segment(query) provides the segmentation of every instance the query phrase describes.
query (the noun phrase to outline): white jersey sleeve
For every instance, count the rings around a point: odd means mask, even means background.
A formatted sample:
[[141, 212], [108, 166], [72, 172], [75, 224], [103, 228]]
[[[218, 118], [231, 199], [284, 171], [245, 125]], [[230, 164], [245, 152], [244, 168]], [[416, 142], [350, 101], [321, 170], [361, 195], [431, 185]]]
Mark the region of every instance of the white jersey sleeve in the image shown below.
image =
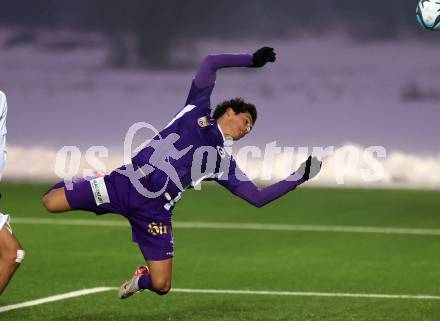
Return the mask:
[[0, 135], [5, 135], [7, 132], [6, 126], [7, 106], [7, 101], [6, 96], [1, 90], [0, 93]]
[[7, 107], [7, 103], [6, 96], [1, 90], [0, 92], [0, 180], [1, 178], [5, 167], [6, 159], [6, 135], [7, 131], [6, 127]]

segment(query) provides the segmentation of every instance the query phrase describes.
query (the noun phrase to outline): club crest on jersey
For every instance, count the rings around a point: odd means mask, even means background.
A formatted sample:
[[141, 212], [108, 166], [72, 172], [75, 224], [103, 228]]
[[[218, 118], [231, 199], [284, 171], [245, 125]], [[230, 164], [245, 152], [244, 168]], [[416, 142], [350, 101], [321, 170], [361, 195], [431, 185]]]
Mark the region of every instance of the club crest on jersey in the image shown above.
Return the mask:
[[226, 153], [223, 147], [219, 146], [217, 146], [217, 148], [218, 152], [222, 159], [223, 158], [226, 156]]
[[209, 120], [207, 116], [203, 116], [205, 117], [201, 117], [197, 120], [197, 124], [201, 127], [205, 127], [209, 125]]

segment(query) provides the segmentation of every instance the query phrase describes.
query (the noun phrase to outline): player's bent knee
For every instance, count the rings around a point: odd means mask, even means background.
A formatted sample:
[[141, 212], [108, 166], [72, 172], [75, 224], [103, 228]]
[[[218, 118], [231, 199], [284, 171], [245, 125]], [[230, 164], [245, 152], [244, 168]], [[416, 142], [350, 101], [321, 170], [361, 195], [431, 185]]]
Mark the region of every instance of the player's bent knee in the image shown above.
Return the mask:
[[158, 293], [156, 294], [163, 296], [161, 295], [166, 295], [170, 290], [172, 288], [167, 289], [169, 290], [163, 291], [157, 291], [154, 293]]
[[54, 203], [50, 193], [45, 195], [44, 195], [42, 199], [42, 203], [44, 207], [45, 207], [47, 211], [52, 212], [54, 211], [55, 207], [55, 203]]
[[154, 292], [160, 295], [164, 295], [168, 293], [170, 291], [171, 287], [171, 280], [167, 279], [163, 279], [156, 282], [155, 283], [154, 281], [153, 286], [155, 290]]
[[46, 210], [52, 213], [61, 212], [67, 210], [66, 206], [62, 204], [62, 202], [59, 198], [57, 194], [53, 194], [56, 192], [52, 191], [47, 194], [43, 196], [42, 201], [43, 206], [47, 209]]
[[156, 289], [155, 293], [158, 293], [156, 294], [163, 296], [161, 295], [166, 295], [171, 289], [171, 284], [167, 285], [158, 289]]
[[58, 211], [58, 208], [56, 200], [50, 193], [46, 195], [45, 195], [42, 200], [43, 205], [46, 209], [48, 211], [53, 213]]

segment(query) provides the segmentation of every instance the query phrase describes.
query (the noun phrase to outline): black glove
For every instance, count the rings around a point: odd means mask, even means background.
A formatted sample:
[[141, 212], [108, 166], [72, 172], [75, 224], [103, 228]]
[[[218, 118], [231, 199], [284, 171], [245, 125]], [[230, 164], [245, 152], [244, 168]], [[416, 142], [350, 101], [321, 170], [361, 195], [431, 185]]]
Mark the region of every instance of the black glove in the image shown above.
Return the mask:
[[301, 164], [297, 171], [295, 172], [302, 176], [302, 178], [306, 181], [315, 177], [319, 172], [321, 168], [322, 162], [317, 159], [317, 157], [313, 156], [309, 156], [307, 160]]
[[275, 62], [276, 58], [276, 53], [275, 53], [273, 48], [269, 47], [262, 47], [253, 54], [252, 63], [253, 64], [248, 67], [260, 67], [264, 66], [267, 62]]

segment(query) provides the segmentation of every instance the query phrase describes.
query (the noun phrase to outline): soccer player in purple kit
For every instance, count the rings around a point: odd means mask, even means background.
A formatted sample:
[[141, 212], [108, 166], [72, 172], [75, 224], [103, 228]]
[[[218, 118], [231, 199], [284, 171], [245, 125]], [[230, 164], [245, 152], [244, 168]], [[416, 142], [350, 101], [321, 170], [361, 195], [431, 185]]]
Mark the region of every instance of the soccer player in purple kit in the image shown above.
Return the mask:
[[280, 197], [318, 174], [322, 163], [315, 157], [310, 156], [297, 170], [284, 180], [264, 188], [260, 189], [240, 170], [232, 156], [225, 149], [232, 140], [239, 140], [251, 131], [257, 118], [257, 112], [255, 106], [238, 97], [219, 104], [212, 114], [210, 98], [215, 82], [217, 69], [229, 67], [263, 67], [266, 63], [276, 61], [276, 55], [273, 48], [264, 47], [251, 54], [229, 54], [209, 55], [203, 61], [194, 79], [184, 108], [179, 111], [167, 126], [154, 137], [148, 145], [132, 158], [132, 162], [115, 170], [108, 175], [91, 179], [74, 179], [69, 188], [64, 181], [55, 184], [43, 197], [43, 204], [49, 212], [63, 212], [73, 210], [84, 210], [94, 212], [98, 215], [109, 213], [117, 213], [127, 218], [131, 226], [133, 241], [137, 243], [149, 267], [138, 270], [132, 278], [124, 283], [119, 290], [119, 298], [126, 298], [136, 293], [147, 289], [161, 295], [168, 293], [171, 288], [172, 268], [174, 252], [172, 229], [172, 211], [184, 190], [194, 187], [203, 180], [213, 180], [256, 207], [260, 207]]

